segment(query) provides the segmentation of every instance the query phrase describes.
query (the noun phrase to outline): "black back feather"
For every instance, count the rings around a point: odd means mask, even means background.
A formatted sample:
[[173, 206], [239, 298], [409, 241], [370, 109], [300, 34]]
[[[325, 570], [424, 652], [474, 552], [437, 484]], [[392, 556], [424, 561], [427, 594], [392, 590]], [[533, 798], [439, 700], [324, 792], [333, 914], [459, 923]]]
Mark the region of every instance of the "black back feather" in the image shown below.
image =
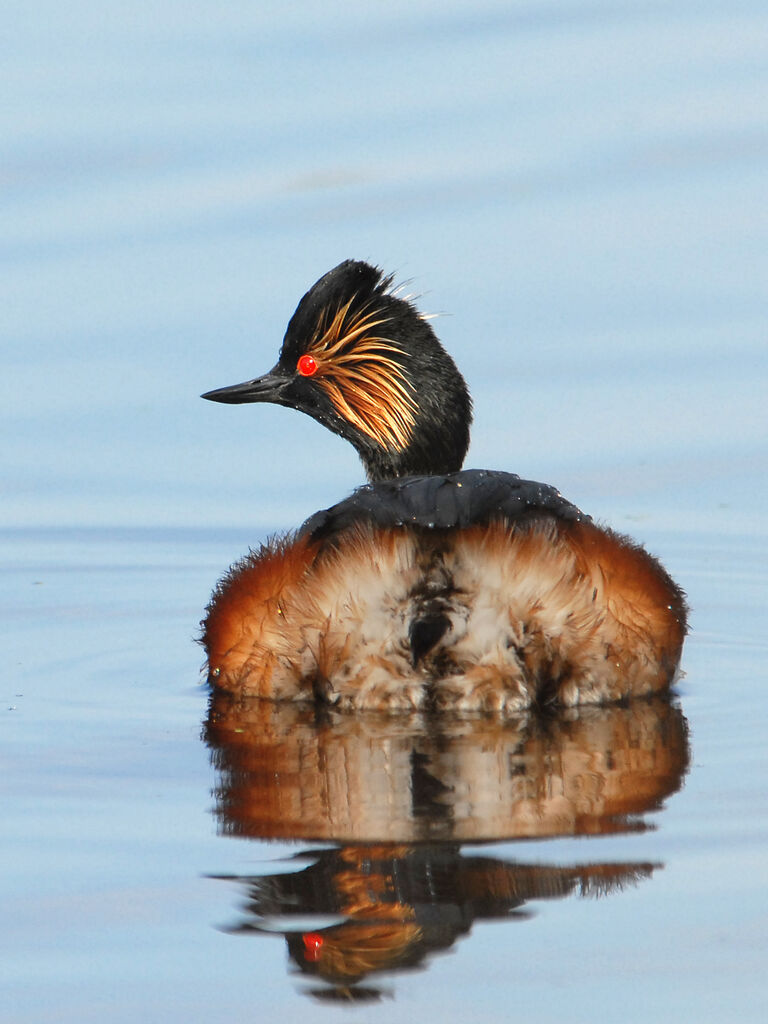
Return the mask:
[[520, 479], [517, 475], [500, 471], [466, 470], [444, 475], [403, 477], [374, 483], [358, 488], [346, 499], [330, 508], [317, 512], [302, 525], [298, 535], [326, 541], [357, 523], [369, 523], [377, 527], [422, 527], [432, 529], [463, 528], [498, 521], [518, 523], [549, 517], [570, 521], [591, 521], [589, 517], [568, 501], [552, 486]]

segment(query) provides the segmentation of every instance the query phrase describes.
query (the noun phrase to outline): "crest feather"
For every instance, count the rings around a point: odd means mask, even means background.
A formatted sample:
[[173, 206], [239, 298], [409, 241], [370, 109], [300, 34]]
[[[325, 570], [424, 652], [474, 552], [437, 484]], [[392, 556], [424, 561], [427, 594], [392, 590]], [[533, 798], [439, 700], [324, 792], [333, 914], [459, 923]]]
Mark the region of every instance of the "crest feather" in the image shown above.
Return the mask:
[[383, 447], [402, 450], [409, 444], [415, 423], [416, 405], [413, 387], [401, 362], [408, 355], [401, 346], [376, 331], [392, 319], [370, 301], [355, 309], [354, 295], [330, 316], [327, 310], [321, 318], [306, 350], [315, 359], [318, 368], [314, 378], [327, 394], [339, 414]]

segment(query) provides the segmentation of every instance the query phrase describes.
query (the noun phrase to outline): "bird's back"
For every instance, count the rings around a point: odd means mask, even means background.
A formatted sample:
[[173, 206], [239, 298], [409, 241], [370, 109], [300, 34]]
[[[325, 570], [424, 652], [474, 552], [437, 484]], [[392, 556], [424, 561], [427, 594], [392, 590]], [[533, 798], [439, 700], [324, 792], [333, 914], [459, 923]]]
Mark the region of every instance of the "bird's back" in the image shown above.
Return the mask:
[[501, 520], [518, 523], [550, 516], [569, 521], [585, 521], [589, 518], [551, 486], [521, 479], [517, 474], [487, 470], [464, 470], [449, 474], [395, 478], [360, 487], [348, 498], [330, 508], [316, 513], [302, 525], [298, 535], [328, 540], [358, 522], [381, 527], [419, 526], [431, 529], [461, 529]]

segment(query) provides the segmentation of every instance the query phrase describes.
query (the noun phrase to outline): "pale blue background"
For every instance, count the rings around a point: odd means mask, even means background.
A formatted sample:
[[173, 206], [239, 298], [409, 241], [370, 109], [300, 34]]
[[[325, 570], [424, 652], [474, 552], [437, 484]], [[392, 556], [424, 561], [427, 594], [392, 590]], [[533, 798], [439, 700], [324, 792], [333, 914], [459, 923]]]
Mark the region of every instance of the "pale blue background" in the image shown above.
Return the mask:
[[768, 243], [768, 12], [761, 3], [550, 3], [228, 4], [159, 2], [148, 4], [16, 4], [5, 19], [0, 124], [3, 192], [0, 299], [8, 391], [2, 405], [5, 448], [3, 519], [8, 524], [288, 524], [360, 481], [355, 455], [317, 425], [281, 409], [220, 409], [195, 400], [200, 391], [246, 378], [272, 365], [288, 318], [305, 288], [343, 257], [367, 258], [409, 280], [429, 312], [447, 313], [435, 326], [469, 378], [478, 406], [470, 464], [506, 468], [554, 482], [578, 503], [610, 516], [641, 504], [672, 522], [709, 513], [723, 501], [753, 508], [765, 497]]

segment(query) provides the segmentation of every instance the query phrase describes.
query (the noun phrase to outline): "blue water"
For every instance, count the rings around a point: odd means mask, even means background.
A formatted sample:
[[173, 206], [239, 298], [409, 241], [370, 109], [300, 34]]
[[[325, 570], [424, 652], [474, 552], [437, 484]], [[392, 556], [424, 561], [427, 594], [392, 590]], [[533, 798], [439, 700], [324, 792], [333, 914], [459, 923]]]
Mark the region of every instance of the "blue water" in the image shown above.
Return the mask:
[[[6, 12], [0, 50], [0, 334], [4, 359], [0, 603], [5, 671], [0, 692], [3, 810], [0, 850], [3, 1010], [10, 1021], [243, 1020], [255, 1014], [287, 1020], [509, 1020], [763, 1020], [768, 996], [768, 807], [764, 772], [768, 713], [768, 203], [768, 13], [760, 2], [448, 3], [221, 5], [164, 1], [121, 8], [36, 2]], [[378, 723], [263, 722], [208, 706], [194, 636], [213, 583], [230, 562], [273, 530], [293, 526], [361, 482], [356, 454], [310, 419], [284, 409], [212, 406], [196, 396], [270, 368], [296, 300], [320, 274], [347, 256], [370, 259], [405, 280], [470, 381], [477, 411], [468, 465], [502, 468], [555, 484], [574, 502], [657, 552], [690, 595], [693, 627], [674, 704], [656, 719], [561, 722], [547, 737], [461, 730], [436, 749], [419, 721], [390, 736]], [[360, 979], [323, 977], [332, 953], [375, 946], [381, 959]], [[619, 809], [607, 797], [630, 788], [634, 802]], [[389, 933], [364, 931], [388, 914]]]

